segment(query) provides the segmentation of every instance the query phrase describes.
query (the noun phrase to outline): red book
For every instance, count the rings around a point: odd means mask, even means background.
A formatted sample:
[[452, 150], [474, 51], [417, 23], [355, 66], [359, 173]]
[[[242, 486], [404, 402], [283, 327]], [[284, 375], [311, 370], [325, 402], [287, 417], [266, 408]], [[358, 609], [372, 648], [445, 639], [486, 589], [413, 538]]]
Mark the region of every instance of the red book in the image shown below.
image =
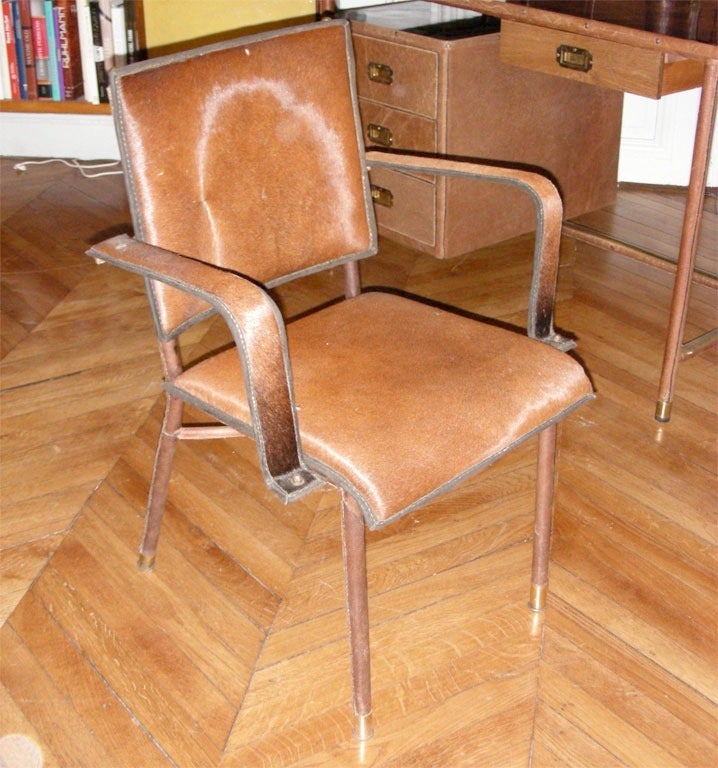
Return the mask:
[[25, 68], [27, 88], [27, 98], [33, 100], [38, 99], [38, 90], [35, 65], [33, 42], [30, 0], [18, 0], [19, 15], [21, 23], [21, 36]]
[[43, 99], [52, 99], [52, 89], [49, 65], [50, 58], [45, 15], [42, 0], [31, 0], [30, 4], [32, 16], [32, 31], [35, 62], [35, 70], [37, 82], [38, 98]]
[[83, 78], [77, 8], [77, 0], [53, 0], [53, 6], [57, 11], [59, 37], [60, 63], [62, 69], [64, 84], [64, 99], [77, 99], [83, 95]]
[[4, 42], [7, 52], [11, 89], [11, 95], [13, 99], [21, 99], [20, 81], [14, 32], [12, 8], [9, 0], [3, 0], [2, 5], [3, 28]]

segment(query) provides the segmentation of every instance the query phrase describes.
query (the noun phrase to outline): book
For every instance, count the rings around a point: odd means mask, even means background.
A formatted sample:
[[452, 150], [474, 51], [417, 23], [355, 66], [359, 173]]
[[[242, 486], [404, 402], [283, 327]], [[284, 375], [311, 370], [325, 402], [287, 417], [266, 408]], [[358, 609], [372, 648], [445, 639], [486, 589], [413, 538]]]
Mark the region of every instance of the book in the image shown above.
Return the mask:
[[95, 104], [100, 103], [93, 40], [89, 0], [77, 0], [78, 34], [80, 45], [84, 98], [87, 102]]
[[3, 41], [8, 67], [7, 75], [9, 83], [9, 97], [13, 99], [21, 99], [20, 81], [15, 43], [14, 28], [11, 0], [2, 0], [3, 32]]
[[113, 60], [114, 66], [122, 66], [128, 62], [128, 34], [126, 22], [125, 5], [124, 0], [111, 0], [111, 20], [113, 55]]
[[104, 65], [107, 73], [113, 68], [114, 64], [113, 33], [112, 28], [112, 15], [111, 0], [97, 0], [98, 6]]
[[52, 99], [52, 88], [50, 74], [50, 65], [45, 14], [43, 0], [31, 0], [30, 4], [36, 79], [39, 99]]
[[28, 99], [27, 84], [27, 76], [22, 38], [22, 28], [20, 14], [19, 4], [18, 0], [10, 0], [13, 35], [17, 65], [20, 93], [20, 99]]
[[44, 0], [44, 6], [49, 58], [49, 67], [52, 95], [53, 100], [58, 101], [62, 99], [62, 86], [60, 80], [60, 73], [58, 53], [58, 44], [56, 32], [55, 16], [52, 3], [52, 0]]
[[0, 98], [4, 99], [8, 99], [12, 98], [12, 90], [10, 80], [9, 64], [4, 37], [4, 27], [2, 15], [2, 9], [0, 6], [0, 29], [2, 29], [2, 40], [0, 40]]
[[78, 99], [83, 95], [84, 91], [79, 29], [78, 9], [76, 0], [53, 0], [53, 6], [57, 15], [60, 56], [60, 64], [63, 76], [64, 98], [70, 100]]
[[135, 0], [128, 0], [123, 4], [125, 21], [127, 58], [128, 63], [138, 60], [142, 57], [142, 52], [140, 48], [138, 29], [137, 8], [137, 4]]
[[109, 102], [108, 85], [109, 81], [108, 72], [105, 66], [105, 57], [101, 25], [101, 14], [99, 0], [89, 0], [89, 4], [94, 60], [98, 89], [99, 103], [105, 103]]
[[38, 92], [33, 43], [32, 26], [30, 0], [18, 0], [18, 9], [21, 27], [21, 38], [25, 71], [26, 89], [26, 98], [32, 100], [38, 99]]

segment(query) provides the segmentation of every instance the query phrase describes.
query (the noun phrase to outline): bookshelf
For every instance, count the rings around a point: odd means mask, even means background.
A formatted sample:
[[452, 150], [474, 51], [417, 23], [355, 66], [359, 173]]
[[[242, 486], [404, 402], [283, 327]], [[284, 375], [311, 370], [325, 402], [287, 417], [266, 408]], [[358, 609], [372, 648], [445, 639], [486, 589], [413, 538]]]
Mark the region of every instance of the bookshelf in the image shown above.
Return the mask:
[[[139, 58], [146, 56], [147, 45], [144, 21], [144, 0], [123, 0], [119, 2], [112, 0], [103, 0], [94, 3], [95, 7], [93, 14], [99, 13], [91, 23], [88, 18], [85, 35], [91, 35], [82, 42], [82, 31], [83, 23], [80, 19], [80, 2], [62, 2], [60, 13], [67, 22], [58, 21], [58, 11], [55, 2], [50, 3], [45, 0], [12, 0], [12, 4], [20, 6], [7, 14], [12, 20], [0, 19], [4, 23], [2, 44], [12, 47], [8, 37], [12, 40], [14, 33], [18, 62], [22, 56], [20, 49], [25, 48], [24, 57], [27, 62], [27, 47], [29, 46], [31, 58], [34, 50], [35, 62], [32, 67], [34, 82], [36, 71], [38, 84], [35, 88], [35, 97], [21, 99], [4, 97], [0, 102], [0, 112], [43, 114], [86, 114], [99, 115], [110, 114], [110, 108], [105, 99], [100, 103], [86, 100], [84, 96], [74, 99], [64, 97], [61, 71], [59, 90], [62, 99], [57, 100], [56, 86], [52, 86], [55, 99], [37, 98], [40, 79], [38, 44], [38, 37], [35, 23], [38, 17], [47, 19], [47, 37], [45, 34], [44, 23], [40, 22], [45, 47], [49, 46], [50, 56], [55, 57], [53, 52], [55, 38], [49, 39], [51, 34], [50, 29], [52, 25], [47, 14], [55, 12], [55, 35], [60, 35], [64, 41], [63, 48], [69, 57], [74, 45], [92, 44], [92, 39], [95, 34], [102, 35], [102, 46], [110, 45], [105, 50], [106, 58], [108, 49], [112, 60], [112, 48], [117, 53], [117, 40], [121, 40], [121, 46], [137, 53], [131, 54]], [[86, 71], [86, 50], [82, 50], [83, 67], [80, 82], [84, 79], [87, 88]], [[79, 74], [78, 65], [72, 65], [73, 78], [76, 83]], [[57, 37], [57, 56], [60, 57], [60, 38]], [[7, 31], [7, 23], [16, 25], [14, 30]], [[95, 67], [94, 62], [88, 66], [92, 71]], [[10, 0], [3, 0], [3, 11], [6, 4]], [[50, 69], [53, 61], [59, 62], [59, 57], [50, 62]], [[18, 25], [22, 25], [22, 32], [18, 31]], [[22, 45], [18, 38], [20, 34], [23, 40]], [[119, 18], [121, 26], [116, 27]], [[90, 32], [90, 22], [94, 28]], [[119, 39], [115, 31], [119, 29]], [[114, 15], [119, 9], [119, 16]], [[78, 38], [78, 24], [80, 28]]]
[[[124, 0], [134, 6], [139, 49], [150, 55], [160, 54], [221, 38], [233, 30], [235, 34], [243, 28], [291, 19], [303, 23], [321, 17], [323, 8], [333, 8], [334, 3], [326, 0], [273, 0], [274, 4], [271, 10], [259, 4], [228, 3], [224, 0], [204, 0], [203, 12], [198, 15], [196, 3], [188, 4], [179, 0]], [[0, 99], [0, 112], [13, 113], [110, 115], [110, 107], [105, 103], [92, 105], [83, 99], [67, 101], [33, 100]]]
[[110, 115], [110, 104], [92, 104], [82, 100], [66, 101], [46, 101], [2, 99], [0, 103], [0, 112], [13, 113], [56, 114], [73, 114]]
[[[271, 7], [260, 3], [232, 3], [225, 0], [202, 0], [203, 13], [198, 15], [199, 0], [188, 2], [184, 0], [124, 0], [134, 4], [137, 9], [138, 29], [140, 47], [152, 56], [167, 53], [240, 33], [270, 24], [303, 23], [316, 19], [319, 8], [318, 0], [273, 0]], [[90, 104], [83, 99], [65, 101], [0, 99], [0, 155], [36, 157], [75, 157], [79, 159], [114, 158], [119, 156], [109, 104]]]

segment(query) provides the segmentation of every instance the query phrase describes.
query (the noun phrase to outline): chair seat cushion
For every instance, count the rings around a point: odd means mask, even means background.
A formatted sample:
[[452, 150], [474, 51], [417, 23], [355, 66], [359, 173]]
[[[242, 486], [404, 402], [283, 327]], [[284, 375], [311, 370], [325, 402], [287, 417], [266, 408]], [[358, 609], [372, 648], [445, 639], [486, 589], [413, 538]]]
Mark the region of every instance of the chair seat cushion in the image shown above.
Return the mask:
[[[287, 331], [301, 442], [307, 465], [357, 498], [369, 526], [375, 529], [414, 509], [492, 461], [524, 439], [557, 420], [592, 395], [591, 385], [581, 366], [568, 355], [521, 334], [445, 311], [427, 304], [388, 293], [368, 292], [288, 324]], [[190, 401], [232, 423], [247, 424], [250, 420], [239, 355], [230, 349], [191, 368], [178, 377], [172, 389]]]

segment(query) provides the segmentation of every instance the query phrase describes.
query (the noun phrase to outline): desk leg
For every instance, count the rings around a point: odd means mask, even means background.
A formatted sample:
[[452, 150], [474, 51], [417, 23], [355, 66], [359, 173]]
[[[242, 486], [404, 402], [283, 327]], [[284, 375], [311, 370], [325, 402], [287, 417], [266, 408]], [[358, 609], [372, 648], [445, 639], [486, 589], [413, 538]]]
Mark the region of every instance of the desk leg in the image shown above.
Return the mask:
[[718, 78], [718, 60], [706, 61], [693, 155], [675, 281], [655, 417], [660, 423], [669, 421], [677, 368], [680, 360], [687, 311], [700, 227], [706, 184], [706, 177], [716, 111], [716, 90]]

